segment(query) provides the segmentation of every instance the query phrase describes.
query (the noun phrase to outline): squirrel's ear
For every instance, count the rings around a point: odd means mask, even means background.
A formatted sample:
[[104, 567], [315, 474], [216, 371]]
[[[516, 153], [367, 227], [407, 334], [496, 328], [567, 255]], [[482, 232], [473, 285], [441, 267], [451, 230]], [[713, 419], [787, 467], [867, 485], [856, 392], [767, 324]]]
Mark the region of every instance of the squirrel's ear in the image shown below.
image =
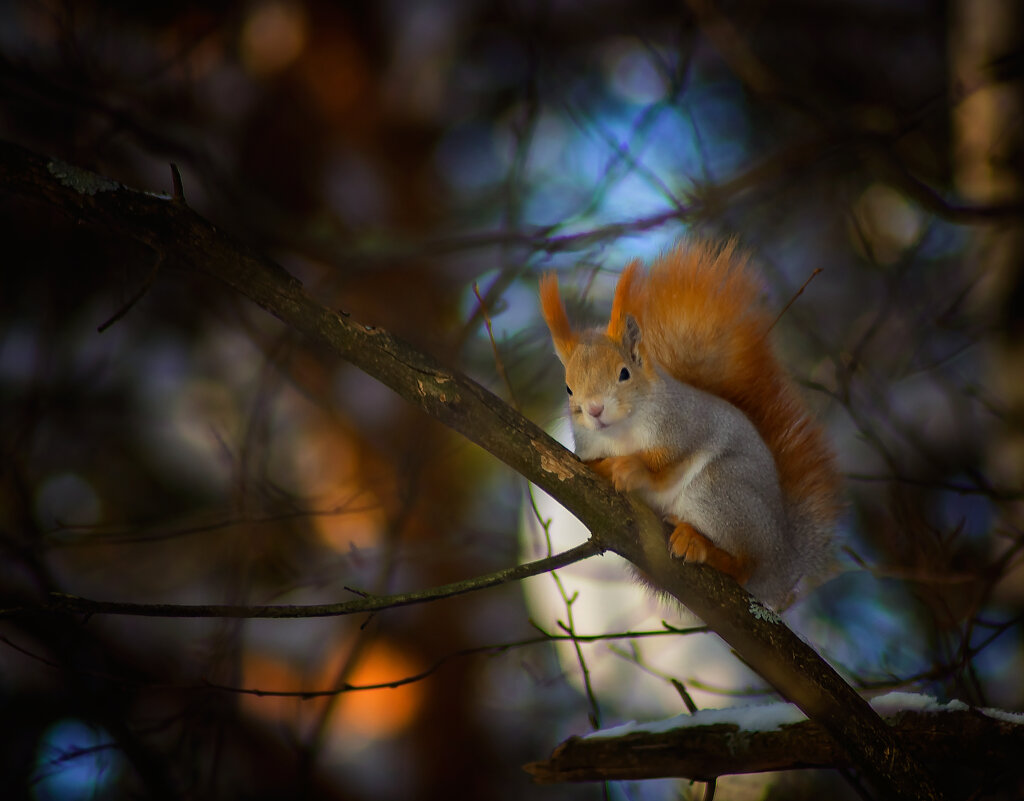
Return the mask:
[[614, 341], [622, 341], [626, 335], [626, 322], [628, 315], [636, 313], [641, 265], [640, 260], [634, 260], [628, 264], [622, 272], [616, 287], [607, 331], [607, 335]]
[[578, 343], [578, 337], [572, 330], [562, 301], [558, 289], [558, 281], [556, 275], [552, 273], [547, 273], [540, 279], [539, 288], [542, 314], [551, 334], [556, 353], [563, 364], [568, 362]]
[[623, 344], [636, 364], [642, 364], [639, 347], [642, 337], [642, 332], [636, 319], [631, 315], [626, 315], [624, 329], [622, 340]]

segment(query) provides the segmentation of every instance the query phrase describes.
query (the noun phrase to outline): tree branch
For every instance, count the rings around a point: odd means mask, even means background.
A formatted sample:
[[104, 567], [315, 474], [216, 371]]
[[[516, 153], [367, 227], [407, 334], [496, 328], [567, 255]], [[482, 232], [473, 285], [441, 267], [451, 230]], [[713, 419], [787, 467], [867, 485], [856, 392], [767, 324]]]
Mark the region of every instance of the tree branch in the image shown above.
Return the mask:
[[185, 618], [261, 618], [274, 619], [328, 617], [367, 613], [443, 599], [496, 586], [552, 571], [601, 553], [603, 549], [592, 539], [559, 554], [485, 575], [439, 586], [421, 591], [387, 595], [366, 595], [354, 600], [333, 603], [305, 605], [192, 605], [103, 601], [54, 592], [42, 606], [0, 609], [0, 618], [41, 611], [91, 615], [98, 614]]
[[737, 651], [741, 658], [836, 740], [837, 745], [885, 797], [939, 799], [940, 795], [928, 774], [871, 707], [777, 617], [727, 577], [705, 567], [672, 560], [665, 545], [663, 524], [647, 508], [633, 505], [598, 478], [552, 438], [484, 388], [382, 330], [361, 324], [316, 302], [283, 268], [229, 238], [178, 200], [130, 190], [114, 182], [56, 160], [44, 158], [13, 145], [0, 143], [0, 183], [13, 211], [37, 208], [41, 202], [96, 230], [117, 233], [153, 248], [163, 257], [163, 268], [206, 272], [262, 307], [290, 327], [370, 374], [431, 415], [484, 448], [557, 499], [590, 529], [596, 546], [622, 555], [688, 608]]
[[[548, 761], [529, 764], [524, 768], [540, 783], [642, 779], [676, 777], [705, 781], [724, 775], [810, 768], [854, 768], [851, 759], [816, 722], [802, 721], [767, 731], [746, 731], [731, 723], [682, 727], [655, 733], [638, 731], [615, 737], [573, 737], [558, 746]], [[1006, 770], [1022, 772], [1019, 756], [1024, 750], [1024, 725], [999, 720], [975, 711], [904, 712], [885, 718], [901, 740], [923, 756], [946, 784], [954, 782], [966, 791], [973, 791], [995, 776], [1004, 781]]]

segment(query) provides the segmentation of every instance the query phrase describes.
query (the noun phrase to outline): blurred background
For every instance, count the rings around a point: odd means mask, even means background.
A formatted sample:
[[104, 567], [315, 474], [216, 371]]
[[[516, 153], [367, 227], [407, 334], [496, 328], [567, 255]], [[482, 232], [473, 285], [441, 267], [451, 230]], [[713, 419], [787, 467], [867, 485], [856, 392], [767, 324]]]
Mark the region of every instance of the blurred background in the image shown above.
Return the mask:
[[[389, 329], [518, 404], [529, 417], [555, 432], [563, 413], [564, 385], [535, 301], [538, 274], [558, 269], [575, 319], [600, 319], [619, 271], [631, 257], [652, 258], [681, 236], [737, 237], [761, 271], [782, 355], [829, 430], [848, 482], [840, 573], [790, 613], [791, 623], [864, 692], [904, 689], [1024, 711], [1022, 475], [1024, 471], [1024, 341], [1022, 325], [1022, 8], [1012, 0], [579, 1], [387, 0], [367, 4], [296, 0], [154, 3], [10, 0], [0, 5], [0, 137], [151, 192], [171, 191], [170, 162], [179, 165], [187, 202], [223, 230], [284, 265], [323, 303]], [[308, 345], [251, 304], [198, 274], [160, 271], [158, 250], [131, 245], [121, 233], [85, 229], [47, 207], [13, 203], [0, 186], [0, 593], [7, 608], [62, 592], [110, 600], [189, 603], [317, 603], [427, 587], [499, 569], [546, 552], [546, 536], [567, 546], [586, 536], [515, 474], [346, 364]], [[4, 798], [669, 799], [702, 795], [685, 780], [535, 788], [520, 766], [545, 757], [562, 738], [631, 719], [667, 717], [684, 711], [673, 678], [704, 707], [764, 701], [764, 686], [709, 636], [665, 632], [676, 612], [628, 589], [622, 568], [605, 556], [594, 564], [455, 599], [352, 619], [256, 621], [14, 615], [0, 621], [0, 787]], [[718, 798], [857, 797], [841, 777], [825, 772], [720, 781]], [[985, 797], [1014, 797], [1020, 787], [995, 775]], [[586, 636], [632, 634], [565, 646], [567, 631]]]

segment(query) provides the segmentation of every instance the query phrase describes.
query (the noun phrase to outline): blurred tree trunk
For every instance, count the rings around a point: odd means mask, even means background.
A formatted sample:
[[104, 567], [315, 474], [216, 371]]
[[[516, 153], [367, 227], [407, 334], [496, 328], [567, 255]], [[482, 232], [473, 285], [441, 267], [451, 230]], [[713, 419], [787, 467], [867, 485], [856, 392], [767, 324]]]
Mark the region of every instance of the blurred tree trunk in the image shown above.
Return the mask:
[[[1024, 5], [1018, 0], [957, 0], [951, 6], [951, 83], [954, 93], [952, 141], [954, 177], [959, 191], [970, 203], [983, 204], [1018, 202], [1024, 197]], [[988, 336], [987, 383], [996, 394], [994, 399], [1003, 421], [1002, 430], [988, 440], [987, 471], [998, 487], [1011, 488], [1024, 486], [1024, 220], [1003, 220], [998, 224], [976, 229], [972, 263], [977, 274], [977, 311]], [[1001, 591], [1024, 592], [1024, 573], [1018, 570], [1002, 583]], [[1024, 505], [1012, 507], [1010, 524], [1018, 528], [1024, 523]]]

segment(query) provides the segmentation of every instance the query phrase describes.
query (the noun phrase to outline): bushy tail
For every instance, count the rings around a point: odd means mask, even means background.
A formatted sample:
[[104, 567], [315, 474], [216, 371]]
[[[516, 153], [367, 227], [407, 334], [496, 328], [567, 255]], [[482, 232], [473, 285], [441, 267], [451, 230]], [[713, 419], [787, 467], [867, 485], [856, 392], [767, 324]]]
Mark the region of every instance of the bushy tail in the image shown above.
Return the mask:
[[[796, 389], [775, 356], [769, 333], [775, 318], [762, 307], [758, 285], [734, 242], [719, 246], [698, 242], [680, 244], [654, 263], [645, 277], [637, 261], [626, 267], [617, 289], [608, 333], [614, 338], [630, 315], [639, 322], [642, 334], [642, 352], [678, 380], [723, 398], [742, 410], [755, 425], [775, 458], [796, 541], [811, 562], [825, 562], [825, 550], [838, 510], [839, 478], [834, 459], [820, 426], [809, 416]], [[812, 553], [820, 546], [822, 554]]]

